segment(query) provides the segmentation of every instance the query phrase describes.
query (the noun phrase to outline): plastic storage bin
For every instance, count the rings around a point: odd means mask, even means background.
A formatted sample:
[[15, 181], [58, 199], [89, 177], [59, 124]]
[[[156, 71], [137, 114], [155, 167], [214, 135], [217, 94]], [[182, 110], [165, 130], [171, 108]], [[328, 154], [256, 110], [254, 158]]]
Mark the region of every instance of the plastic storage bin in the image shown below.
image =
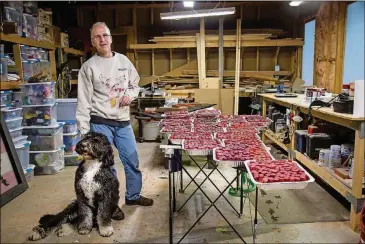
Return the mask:
[[16, 129], [21, 127], [23, 118], [21, 117], [16, 118], [7, 120], [5, 120], [6, 123], [9, 131], [10, 130]]
[[21, 100], [22, 100], [22, 92], [18, 91], [20, 92], [14, 92], [13, 90], [12, 95], [12, 101]]
[[6, 120], [13, 119], [18, 117], [22, 117], [22, 108], [8, 107], [4, 107], [6, 108], [1, 108], [1, 113], [4, 119]]
[[[57, 121], [62, 122], [64, 123], [63, 132], [64, 134], [73, 133], [77, 132], [78, 131], [77, 128], [77, 122], [74, 120], [59, 120]], [[58, 115], [57, 116], [58, 118]]]
[[27, 14], [23, 14], [23, 16], [24, 36], [31, 39], [36, 40], [38, 40], [38, 25], [37, 18], [32, 16], [32, 15]]
[[4, 2], [3, 1], [4, 7], [8, 7], [10, 8], [15, 9], [21, 12], [23, 11], [23, 1], [5, 1]]
[[82, 160], [80, 159], [78, 154], [76, 153], [68, 155], [66, 155], [64, 157], [65, 162], [65, 166], [78, 166], [81, 162]]
[[6, 22], [15, 22], [17, 26], [17, 34], [20, 36], [22, 36], [23, 30], [23, 14], [19, 11], [13, 8], [5, 7], [4, 8], [4, 12], [3, 14], [5, 23]]
[[64, 120], [75, 121], [76, 119], [76, 114], [77, 100], [76, 98], [74, 99], [57, 99], [56, 102], [58, 104], [57, 109], [57, 116], [58, 120]]
[[28, 182], [32, 179], [34, 178], [34, 171], [35, 165], [31, 164], [29, 164], [29, 167], [25, 169], [24, 170], [25, 177]]
[[63, 125], [62, 123], [58, 123], [57, 125], [44, 127], [40, 126], [23, 127], [23, 135], [27, 135], [28, 136], [28, 140], [32, 142], [30, 150], [33, 151], [55, 150], [58, 149], [58, 148], [63, 145]]
[[29, 167], [29, 150], [31, 142], [29, 141], [28, 141], [24, 143], [19, 143], [15, 145], [14, 144], [18, 157], [23, 169], [25, 169]]
[[64, 134], [63, 137], [63, 142], [65, 146], [65, 155], [73, 154], [76, 147], [76, 144], [80, 141], [80, 137], [78, 133], [79, 132], [75, 132], [73, 133]]
[[1, 105], [6, 105], [6, 106], [11, 104], [12, 100], [12, 91], [0, 91], [1, 100], [0, 104], [1, 102]]
[[56, 108], [57, 104], [50, 104], [48, 105], [24, 105], [22, 106], [23, 110], [23, 125], [28, 126], [48, 126], [57, 124], [57, 115]]
[[57, 174], [60, 170], [64, 168], [65, 164], [64, 159], [64, 148], [63, 146], [58, 149], [50, 151], [30, 151], [30, 163], [36, 165], [35, 170], [35, 175], [42, 175]]
[[28, 138], [28, 136], [21, 136], [23, 135], [19, 136], [14, 138], [12, 138], [12, 140], [14, 144], [15, 146], [15, 144], [19, 144], [27, 142]]
[[23, 72], [23, 76], [25, 81], [30, 80], [28, 79], [34, 75], [34, 72], [33, 74], [34, 66], [34, 61], [28, 60], [23, 60], [22, 62]]
[[8, 66], [7, 59], [0, 56], [0, 80], [3, 82], [8, 80]]
[[24, 1], [23, 4], [23, 12], [24, 14], [28, 14], [34, 16], [38, 16], [38, 2], [36, 1]]
[[49, 75], [51, 78], [51, 65], [50, 61], [46, 60], [40, 60], [40, 68], [41, 72], [45, 73]]
[[22, 132], [23, 128], [21, 127], [18, 128], [9, 130], [9, 135], [10, 133], [11, 138], [16, 138], [22, 136]]
[[42, 83], [30, 83], [22, 84], [21, 87], [22, 92], [23, 96], [23, 104], [26, 105], [36, 105], [53, 104], [55, 101], [55, 83], [53, 82], [44, 82]]

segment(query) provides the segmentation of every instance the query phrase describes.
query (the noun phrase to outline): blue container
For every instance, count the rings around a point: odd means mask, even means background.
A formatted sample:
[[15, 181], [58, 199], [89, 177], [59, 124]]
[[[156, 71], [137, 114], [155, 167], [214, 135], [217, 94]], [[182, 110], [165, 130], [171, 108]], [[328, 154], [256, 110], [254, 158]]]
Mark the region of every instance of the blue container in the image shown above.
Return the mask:
[[296, 150], [303, 154], [304, 153], [306, 152], [306, 138], [308, 134], [308, 131], [306, 130], [298, 130], [295, 132], [296, 136]]
[[75, 150], [76, 146], [76, 145], [80, 140], [80, 135], [76, 132], [72, 133], [66, 134], [63, 135], [63, 140], [65, 147], [65, 153], [66, 155], [73, 154]]
[[76, 120], [58, 120], [58, 122], [62, 122], [64, 123], [63, 132], [65, 134], [73, 133], [77, 132], [77, 124]]

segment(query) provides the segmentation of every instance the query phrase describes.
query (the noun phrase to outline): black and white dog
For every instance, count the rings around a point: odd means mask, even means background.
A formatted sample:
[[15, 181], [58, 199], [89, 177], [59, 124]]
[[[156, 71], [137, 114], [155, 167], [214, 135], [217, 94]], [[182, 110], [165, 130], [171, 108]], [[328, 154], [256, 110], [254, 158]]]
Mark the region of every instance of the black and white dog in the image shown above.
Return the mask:
[[119, 199], [119, 183], [117, 179], [113, 174], [110, 167], [114, 164], [113, 150], [106, 136], [99, 133], [89, 132], [80, 140], [76, 147], [76, 152], [84, 158], [78, 168], [75, 175], [75, 189], [77, 198], [62, 211], [54, 215], [45, 215], [39, 219], [39, 226], [34, 227], [32, 232], [29, 237], [30, 240], [36, 240], [43, 239], [54, 231], [57, 231], [58, 236], [64, 236], [77, 229], [79, 234], [89, 234], [92, 230], [93, 226], [97, 226], [101, 236], [108, 237], [113, 234], [112, 219], [117, 220], [123, 220], [124, 214], [118, 205]]

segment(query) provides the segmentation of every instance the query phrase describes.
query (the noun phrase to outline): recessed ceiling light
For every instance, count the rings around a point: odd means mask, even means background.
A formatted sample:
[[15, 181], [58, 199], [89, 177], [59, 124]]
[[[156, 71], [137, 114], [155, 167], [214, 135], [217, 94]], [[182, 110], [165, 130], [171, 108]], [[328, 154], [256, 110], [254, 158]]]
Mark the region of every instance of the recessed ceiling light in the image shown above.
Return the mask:
[[184, 5], [184, 7], [191, 8], [195, 7], [194, 6], [194, 1], [183, 1]]
[[291, 6], [298, 6], [303, 2], [301, 1], [292, 1], [288, 4]]

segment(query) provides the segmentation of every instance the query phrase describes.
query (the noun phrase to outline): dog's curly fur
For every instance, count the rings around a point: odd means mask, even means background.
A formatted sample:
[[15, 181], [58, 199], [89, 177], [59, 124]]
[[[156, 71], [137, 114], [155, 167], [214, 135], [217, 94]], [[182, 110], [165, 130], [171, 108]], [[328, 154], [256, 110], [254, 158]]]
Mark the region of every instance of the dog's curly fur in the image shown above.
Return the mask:
[[80, 141], [76, 147], [76, 152], [84, 158], [77, 170], [75, 176], [75, 189], [77, 198], [62, 211], [54, 215], [45, 215], [40, 218], [38, 226], [34, 227], [32, 232], [29, 237], [30, 240], [37, 240], [42, 239], [56, 230], [59, 237], [69, 234], [73, 229], [77, 229], [80, 234], [89, 234], [95, 224], [98, 228], [101, 236], [107, 237], [113, 235], [112, 219], [119, 220], [124, 219], [124, 214], [118, 206], [119, 198], [119, 182], [112, 172], [110, 166], [114, 165], [114, 161], [112, 148], [106, 136], [95, 132], [88, 132]]

